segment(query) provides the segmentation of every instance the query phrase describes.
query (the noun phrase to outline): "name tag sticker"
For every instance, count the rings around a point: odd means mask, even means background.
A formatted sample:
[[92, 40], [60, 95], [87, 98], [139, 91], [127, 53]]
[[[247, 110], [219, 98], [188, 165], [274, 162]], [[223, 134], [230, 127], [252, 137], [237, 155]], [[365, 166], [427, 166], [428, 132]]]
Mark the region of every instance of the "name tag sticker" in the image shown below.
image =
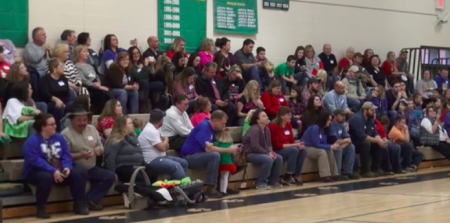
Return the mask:
[[319, 138], [322, 139], [322, 135], [320, 133]]
[[10, 67], [5, 65], [2, 67], [6, 70], [9, 70], [10, 68]]
[[10, 54], [11, 52], [7, 49], [6, 49], [2, 52], [5, 54]]
[[290, 132], [287, 130], [285, 130], [284, 133], [286, 135], [290, 135]]
[[339, 135], [342, 134], [342, 130], [339, 130], [338, 133]]
[[334, 60], [330, 60], [330, 64], [334, 64]]
[[66, 84], [62, 81], [58, 81], [59, 86], [64, 86]]
[[284, 99], [283, 98], [279, 98], [280, 103], [281, 102], [284, 102]]
[[212, 83], [215, 85], [216, 85], [216, 83], [213, 79]]
[[93, 56], [97, 55], [94, 51], [92, 54]]
[[90, 141], [94, 140], [93, 139], [93, 136], [89, 136], [86, 138]]
[[193, 85], [189, 85], [189, 90], [192, 90], [193, 89]]

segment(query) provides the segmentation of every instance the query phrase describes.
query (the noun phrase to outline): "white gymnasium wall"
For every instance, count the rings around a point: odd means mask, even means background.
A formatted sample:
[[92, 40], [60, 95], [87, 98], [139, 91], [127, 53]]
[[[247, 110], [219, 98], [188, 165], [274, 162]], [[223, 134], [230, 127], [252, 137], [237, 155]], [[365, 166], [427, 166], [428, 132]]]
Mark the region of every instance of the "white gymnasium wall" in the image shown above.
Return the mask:
[[[341, 57], [350, 45], [360, 52], [367, 48], [373, 48], [383, 59], [388, 51], [392, 50], [397, 53], [402, 47], [417, 47], [421, 45], [440, 46], [450, 46], [450, 24], [445, 24], [440, 27], [436, 26], [437, 20], [434, 0], [303, 0], [290, 1], [290, 8], [288, 12], [262, 9], [262, 0], [258, 0], [258, 15], [259, 33], [253, 36], [220, 34], [214, 33], [213, 24], [213, 0], [207, 0], [207, 36], [213, 38], [228, 36], [232, 41], [232, 52], [241, 47], [243, 39], [248, 38], [254, 39], [257, 46], [264, 46], [267, 51], [267, 56], [275, 63], [282, 63], [288, 55], [293, 53], [297, 46], [311, 44], [315, 47], [316, 52], [320, 52], [323, 44], [328, 43], [332, 44], [333, 50], [337, 57]], [[147, 49], [146, 39], [149, 35], [157, 35], [157, 0], [29, 0], [29, 32], [36, 26], [43, 26], [47, 33], [49, 43], [53, 45], [64, 29], [74, 29], [77, 33], [86, 31], [91, 34], [93, 48], [98, 49], [102, 38], [109, 33], [117, 34], [121, 47], [127, 47], [131, 39], [137, 38], [142, 49]], [[446, 0], [446, 4], [450, 4], [450, 0]]]

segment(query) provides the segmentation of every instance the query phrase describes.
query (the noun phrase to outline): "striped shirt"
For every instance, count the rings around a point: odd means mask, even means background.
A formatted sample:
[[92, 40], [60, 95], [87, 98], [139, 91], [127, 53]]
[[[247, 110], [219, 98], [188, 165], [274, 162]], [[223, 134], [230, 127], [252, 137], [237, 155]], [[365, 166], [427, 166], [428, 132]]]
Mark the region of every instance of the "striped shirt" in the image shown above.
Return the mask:
[[[89, 95], [89, 94], [88, 90], [84, 87], [82, 87], [82, 81], [81, 77], [78, 72], [78, 70], [75, 66], [71, 60], [67, 60], [64, 64], [64, 75], [68, 80], [69, 84], [74, 84], [79, 87], [80, 87], [80, 92], [76, 92], [77, 95], [81, 95], [79, 94], [85, 95]], [[51, 74], [47, 66], [46, 74]]]

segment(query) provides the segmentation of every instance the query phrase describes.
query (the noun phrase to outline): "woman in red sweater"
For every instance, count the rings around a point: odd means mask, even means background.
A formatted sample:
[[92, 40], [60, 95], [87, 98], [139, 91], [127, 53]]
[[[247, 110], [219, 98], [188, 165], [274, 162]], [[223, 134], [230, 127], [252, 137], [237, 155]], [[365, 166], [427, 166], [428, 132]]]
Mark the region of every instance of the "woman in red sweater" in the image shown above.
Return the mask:
[[171, 46], [171, 49], [165, 55], [171, 59], [172, 59], [176, 52], [182, 51], [186, 59], [189, 57], [185, 51], [185, 46], [186, 42], [185, 42], [184, 38], [180, 37], [176, 37], [173, 42]]
[[387, 77], [389, 83], [391, 83], [394, 81], [402, 81], [402, 77], [401, 76], [406, 74], [403, 72], [399, 72], [398, 69], [398, 65], [396, 61], [395, 53], [391, 51], [387, 53], [387, 58], [382, 64], [382, 68], [381, 66], [382, 72], [386, 75], [386, 79]]
[[281, 91], [281, 85], [280, 81], [277, 80], [273, 80], [269, 85], [267, 91], [263, 92], [261, 96], [261, 100], [265, 108], [265, 112], [269, 117], [271, 119], [275, 118], [280, 107], [283, 106], [289, 107], [289, 106], [284, 96]]
[[304, 148], [304, 144], [295, 142], [292, 130], [291, 124], [290, 124], [292, 115], [289, 107], [282, 106], [278, 110], [276, 117], [268, 126], [270, 132], [273, 150], [278, 154], [283, 157], [283, 161], [287, 161], [287, 167], [285, 175], [281, 179], [281, 183], [285, 185], [304, 185], [300, 178], [301, 173], [303, 164], [306, 156], [306, 151]]

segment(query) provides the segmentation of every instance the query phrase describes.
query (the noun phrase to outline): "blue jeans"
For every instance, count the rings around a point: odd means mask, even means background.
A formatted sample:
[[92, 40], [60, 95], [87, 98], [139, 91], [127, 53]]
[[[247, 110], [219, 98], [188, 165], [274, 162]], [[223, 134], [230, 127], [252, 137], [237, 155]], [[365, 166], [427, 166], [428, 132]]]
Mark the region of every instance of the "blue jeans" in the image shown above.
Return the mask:
[[45, 102], [35, 102], [35, 105], [37, 109], [41, 111], [42, 114], [46, 114], [48, 110], [47, 105]]
[[414, 149], [413, 144], [412, 146], [411, 142], [407, 142], [407, 143], [400, 144], [401, 148], [402, 161], [401, 164], [402, 168], [404, 168], [404, 169], [411, 166], [412, 165], [418, 166], [422, 160], [423, 158], [423, 153]]
[[115, 172], [110, 171], [96, 166], [88, 170], [88, 180], [90, 183], [90, 189], [86, 195], [87, 199], [92, 201], [98, 204], [101, 200], [108, 192], [111, 188], [115, 181]]
[[400, 159], [401, 149], [400, 145], [392, 143], [388, 143], [388, 147], [386, 149], [382, 149], [382, 167], [383, 171], [388, 172], [396, 172], [401, 171]]
[[259, 185], [266, 184], [269, 176], [270, 174], [270, 177], [268, 183], [269, 185], [273, 185], [277, 182], [280, 175], [283, 159], [278, 153], [277, 156], [275, 160], [267, 154], [248, 154], [247, 157], [247, 161], [253, 164], [261, 166], [259, 175], [256, 182], [257, 187]]
[[388, 127], [392, 127], [395, 123], [395, 119], [397, 116], [397, 111], [395, 110], [388, 110], [387, 114], [390, 121], [390, 126]]
[[139, 100], [138, 91], [121, 89], [111, 89], [112, 92], [114, 97], [120, 102], [122, 106], [122, 110], [123, 114], [126, 114], [127, 104], [130, 111], [130, 114], [138, 114], [139, 106]]
[[160, 157], [153, 160], [150, 163], [146, 164], [146, 172], [150, 173], [152, 176], [155, 175], [157, 176], [162, 175], [170, 175], [172, 180], [180, 180], [186, 177], [185, 171], [188, 167], [188, 162], [182, 158], [170, 156], [166, 156], [164, 157]]
[[270, 83], [271, 79], [269, 76], [268, 72], [263, 68], [259, 69], [258, 68], [257, 66], [252, 66], [248, 68], [243, 70], [243, 75], [246, 82], [253, 80], [257, 81], [260, 87], [261, 91], [264, 91], [266, 85], [262, 82], [262, 78], [264, 78], [267, 85]]
[[418, 129], [414, 128], [409, 128], [410, 137], [414, 144], [414, 146], [419, 146], [420, 144], [420, 134]]
[[281, 83], [282, 90], [282, 94], [285, 94], [286, 92], [287, 87], [292, 88], [293, 86], [294, 85], [290, 82], [285, 81], [282, 77], [283, 76], [275, 76], [277, 80]]
[[300, 72], [295, 74], [294, 75], [294, 79], [298, 81], [297, 85], [300, 86], [306, 86], [308, 81], [312, 76], [310, 73], [306, 72]]
[[281, 156], [284, 159], [282, 160], [287, 162], [287, 167], [286, 172], [289, 173], [294, 174], [295, 177], [301, 176], [303, 164], [306, 157], [306, 150], [302, 149], [303, 150], [300, 150], [296, 147], [287, 147], [289, 148], [284, 148], [280, 150], [278, 150], [275, 152]]
[[206, 167], [206, 172], [207, 174], [205, 183], [208, 185], [216, 185], [218, 176], [220, 160], [220, 154], [217, 152], [200, 152], [202, 153], [197, 153], [189, 155], [187, 155], [184, 157], [188, 164], [189, 169], [198, 170], [204, 170]]
[[343, 169], [343, 174], [352, 174], [353, 172], [353, 168], [355, 160], [355, 146], [352, 144], [350, 144], [346, 147], [338, 150], [334, 150], [335, 160], [336, 158], [336, 164], [338, 172], [338, 175], [340, 175], [342, 167], [342, 160], [344, 164]]
[[55, 102], [51, 102], [47, 104], [48, 112], [52, 114], [55, 120], [57, 126], [56, 127], [57, 132], [59, 132], [62, 130], [60, 124], [61, 119], [63, 118], [68, 109], [72, 103], [73, 102], [66, 103], [65, 107], [63, 108], [56, 108], [56, 104]]
[[53, 185], [70, 186], [70, 192], [75, 202], [86, 202], [86, 197], [85, 190], [88, 177], [87, 169], [79, 165], [74, 164], [69, 176], [61, 183], [55, 183], [54, 179], [52, 174], [48, 172], [43, 170], [33, 169], [25, 176], [25, 181], [30, 184], [36, 186], [36, 194], [35, 192], [37, 207], [45, 207]]
[[361, 101], [359, 99], [355, 98], [347, 98], [347, 104], [349, 108], [350, 109], [356, 113], [357, 111], [358, 113], [361, 107]]

